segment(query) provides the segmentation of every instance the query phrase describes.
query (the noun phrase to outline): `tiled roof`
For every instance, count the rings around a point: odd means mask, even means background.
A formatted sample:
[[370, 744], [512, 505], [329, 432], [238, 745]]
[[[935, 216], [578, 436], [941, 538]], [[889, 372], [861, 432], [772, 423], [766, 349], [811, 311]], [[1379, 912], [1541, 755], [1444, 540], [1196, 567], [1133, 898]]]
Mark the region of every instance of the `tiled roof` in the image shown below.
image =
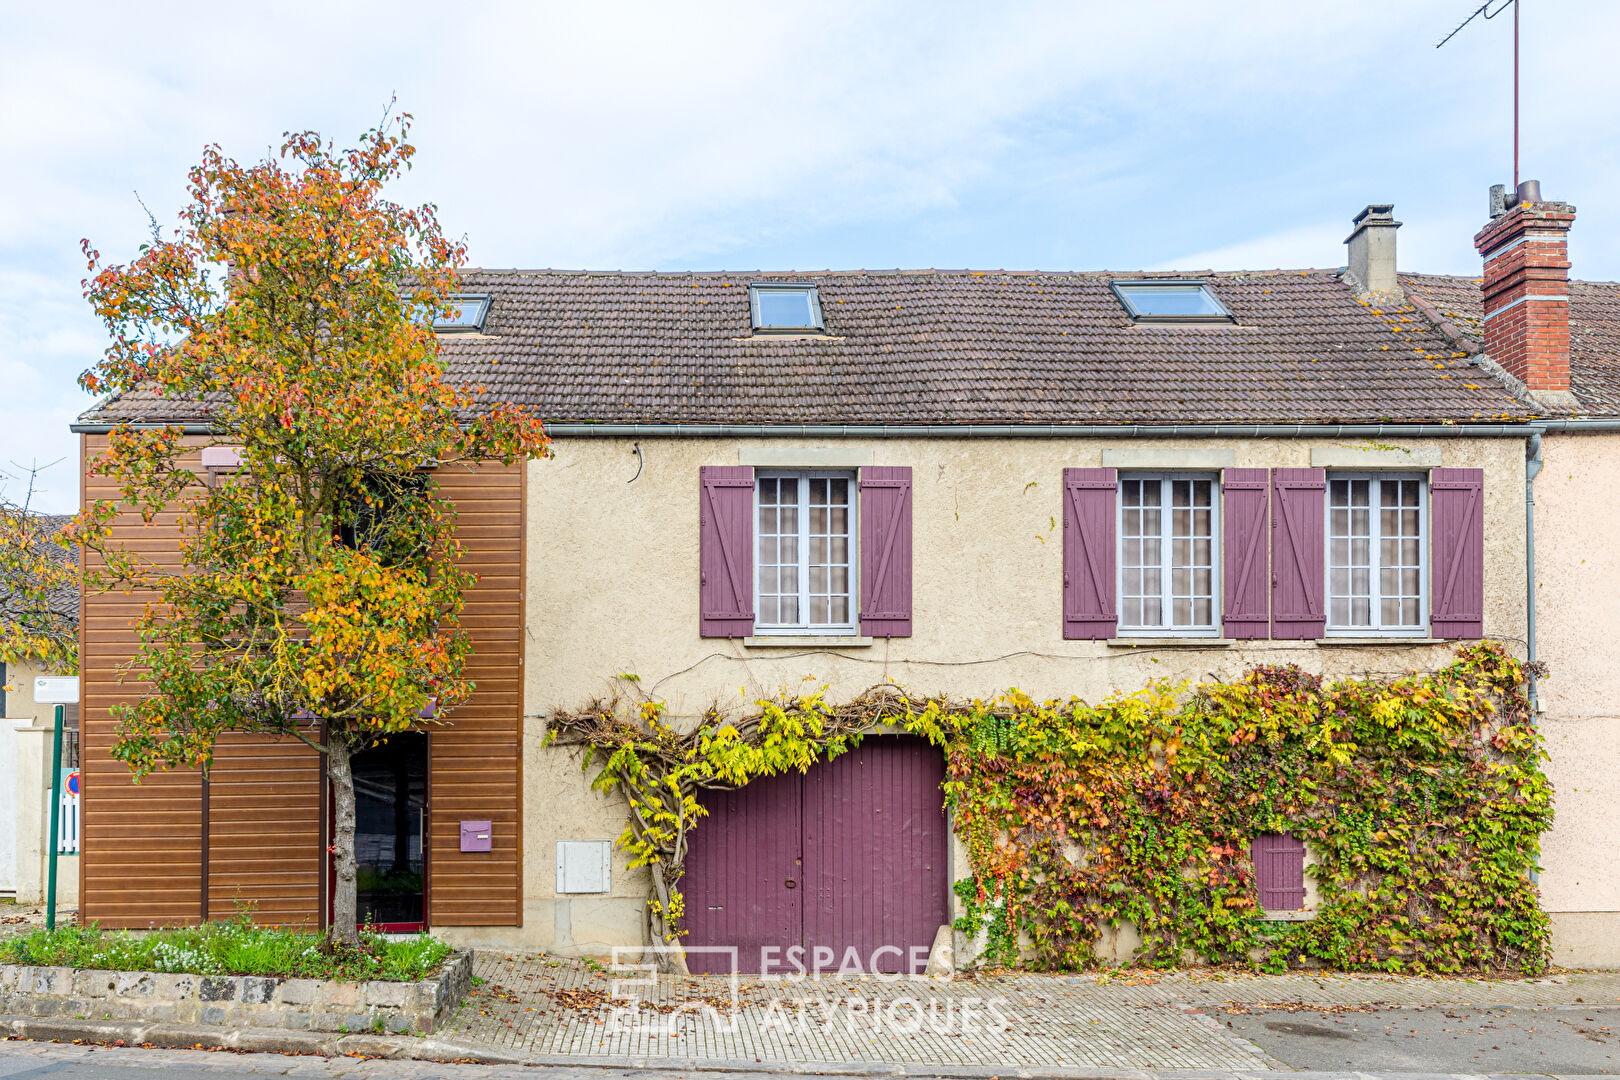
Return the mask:
[[[1574, 281], [1570, 283], [1571, 388], [1586, 414], [1594, 416], [1620, 416], [1620, 283]], [[1401, 274], [1401, 280], [1408, 293], [1426, 299], [1440, 314], [1477, 342], [1483, 344], [1483, 304], [1479, 278], [1432, 275]]]
[[[52, 591], [47, 598], [47, 605], [53, 615], [77, 624], [79, 616], [79, 592], [77, 586], [66, 586]], [[34, 515], [42, 527], [37, 535], [44, 539], [58, 532], [72, 519], [70, 515], [40, 515]], [[49, 556], [60, 563], [78, 559], [77, 549], [63, 548], [51, 544], [43, 548]], [[22, 607], [18, 602], [15, 594], [9, 591], [0, 592], [0, 613], [16, 614]]]
[[[1494, 421], [1527, 417], [1526, 409], [1411, 307], [1382, 310], [1360, 303], [1334, 270], [1201, 274], [1236, 317], [1235, 325], [1136, 325], [1109, 289], [1110, 280], [1146, 275], [943, 271], [658, 274], [467, 270], [461, 288], [494, 295], [484, 333], [443, 336], [443, 354], [453, 378], [534, 408], [548, 421], [843, 424], [1333, 422]], [[819, 286], [827, 337], [788, 339], [752, 336], [747, 285], [752, 281], [810, 281]], [[133, 393], [84, 415], [83, 421], [200, 419], [196, 406]]]

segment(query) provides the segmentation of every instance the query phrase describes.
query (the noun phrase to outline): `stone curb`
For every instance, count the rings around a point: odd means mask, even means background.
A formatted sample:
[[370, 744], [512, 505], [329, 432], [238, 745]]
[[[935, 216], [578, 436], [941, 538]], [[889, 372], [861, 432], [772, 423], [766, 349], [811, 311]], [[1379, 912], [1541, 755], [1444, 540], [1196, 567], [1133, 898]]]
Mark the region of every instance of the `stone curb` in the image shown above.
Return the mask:
[[522, 1064], [527, 1060], [521, 1056], [476, 1048], [427, 1037], [418, 1038], [364, 1033], [349, 1034], [255, 1027], [228, 1027], [145, 1022], [130, 1020], [80, 1020], [68, 1018], [0, 1016], [0, 1036], [33, 1041], [80, 1042], [102, 1044], [149, 1045], [168, 1049], [221, 1048], [251, 1052], [337, 1056], [359, 1055], [369, 1057], [447, 1062], [464, 1061], [486, 1064]]

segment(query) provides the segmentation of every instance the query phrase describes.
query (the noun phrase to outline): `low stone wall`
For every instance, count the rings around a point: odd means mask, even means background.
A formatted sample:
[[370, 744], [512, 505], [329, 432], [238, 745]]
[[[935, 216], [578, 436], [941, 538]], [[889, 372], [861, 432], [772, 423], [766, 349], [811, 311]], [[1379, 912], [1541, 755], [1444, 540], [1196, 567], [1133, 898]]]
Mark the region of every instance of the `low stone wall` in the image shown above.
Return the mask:
[[79, 1017], [87, 1020], [118, 1019], [348, 1032], [375, 1031], [428, 1034], [441, 1027], [471, 990], [472, 952], [462, 951], [451, 955], [438, 977], [414, 982], [371, 981], [353, 982], [256, 976], [212, 976], [13, 965], [0, 965], [0, 1014], [42, 1017]]

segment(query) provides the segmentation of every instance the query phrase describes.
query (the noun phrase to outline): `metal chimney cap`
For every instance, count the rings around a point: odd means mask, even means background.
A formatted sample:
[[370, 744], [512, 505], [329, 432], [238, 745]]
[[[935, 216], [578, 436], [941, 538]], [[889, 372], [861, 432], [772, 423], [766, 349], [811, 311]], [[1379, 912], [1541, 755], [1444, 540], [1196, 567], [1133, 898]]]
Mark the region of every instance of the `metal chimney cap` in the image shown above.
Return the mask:
[[1526, 180], [1518, 184], [1516, 195], [1517, 204], [1532, 203], [1539, 203], [1543, 201], [1541, 194], [1539, 180]]

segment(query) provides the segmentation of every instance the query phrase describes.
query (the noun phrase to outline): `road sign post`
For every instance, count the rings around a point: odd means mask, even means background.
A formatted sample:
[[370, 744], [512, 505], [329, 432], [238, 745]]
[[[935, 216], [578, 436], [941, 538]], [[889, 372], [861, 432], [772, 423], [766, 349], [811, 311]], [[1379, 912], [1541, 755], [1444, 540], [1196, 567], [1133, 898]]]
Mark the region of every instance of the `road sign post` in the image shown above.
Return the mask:
[[58, 703], [55, 708], [51, 773], [52, 787], [50, 822], [46, 925], [47, 930], [54, 930], [55, 921], [58, 865], [58, 856], [60, 844], [61, 786], [61, 762], [64, 722], [64, 705]]

